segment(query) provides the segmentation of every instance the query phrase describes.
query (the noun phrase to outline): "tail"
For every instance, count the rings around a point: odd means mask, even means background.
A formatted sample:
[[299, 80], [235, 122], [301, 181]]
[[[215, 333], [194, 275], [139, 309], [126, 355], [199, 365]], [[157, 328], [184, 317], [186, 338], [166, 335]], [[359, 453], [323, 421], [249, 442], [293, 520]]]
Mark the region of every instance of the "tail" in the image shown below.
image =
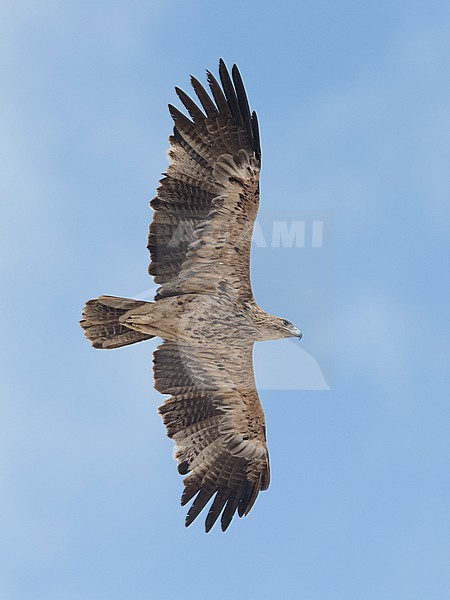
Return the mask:
[[85, 335], [91, 342], [94, 348], [107, 349], [117, 348], [138, 342], [150, 339], [154, 336], [134, 330], [129, 328], [120, 321], [120, 318], [128, 312], [148, 303], [143, 301], [106, 296], [101, 296], [97, 299], [89, 300], [85, 305], [83, 312], [83, 317], [80, 323], [84, 331]]

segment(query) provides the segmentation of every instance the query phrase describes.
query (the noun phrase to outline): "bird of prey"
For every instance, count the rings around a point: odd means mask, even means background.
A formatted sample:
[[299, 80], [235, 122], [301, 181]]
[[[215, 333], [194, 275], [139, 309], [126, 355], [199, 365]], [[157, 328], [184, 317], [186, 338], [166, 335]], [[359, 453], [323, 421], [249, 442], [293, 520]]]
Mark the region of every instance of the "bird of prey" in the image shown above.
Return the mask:
[[151, 261], [149, 272], [159, 286], [153, 303], [104, 295], [85, 304], [81, 325], [94, 348], [111, 349], [158, 337], [163, 340], [154, 353], [154, 383], [156, 390], [169, 396], [159, 409], [169, 437], [174, 440], [179, 473], [185, 476], [182, 506], [194, 499], [185, 519], [189, 526], [213, 497], [204, 528], [208, 532], [221, 515], [221, 530], [226, 530], [237, 510], [240, 517], [249, 513], [260, 491], [269, 487], [269, 465], [264, 414], [258, 396], [253, 373], [252, 354], [254, 342], [302, 336], [301, 332], [288, 320], [269, 315], [255, 303], [250, 282], [250, 252], [253, 227], [258, 209], [261, 154], [257, 113], [251, 112], [238, 67], [234, 65], [230, 76], [224, 62], [219, 60], [219, 81], [207, 70], [210, 93], [192, 76], [191, 82], [199, 104], [179, 88], [175, 89], [190, 118], [170, 104], [169, 109], [174, 122], [169, 153], [170, 164], [151, 203], [154, 213], [148, 236], [148, 245]]

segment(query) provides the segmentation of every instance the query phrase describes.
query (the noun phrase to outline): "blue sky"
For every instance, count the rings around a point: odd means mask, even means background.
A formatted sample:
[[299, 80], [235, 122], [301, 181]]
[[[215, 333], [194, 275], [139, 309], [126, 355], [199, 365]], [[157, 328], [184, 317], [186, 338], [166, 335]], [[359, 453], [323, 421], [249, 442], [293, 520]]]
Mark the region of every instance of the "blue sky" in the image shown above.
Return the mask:
[[[1, 597], [10, 600], [129, 600], [243, 596], [313, 600], [443, 600], [449, 593], [448, 397], [449, 305], [448, 267], [450, 210], [448, 172], [450, 149], [450, 11], [446, 2], [244, 2], [42, 2], [3, 3], [0, 11], [2, 220], [1, 227], [2, 306], [0, 471], [1, 475]], [[162, 401], [151, 385], [152, 342], [112, 352], [96, 352], [88, 346], [77, 323], [84, 301], [101, 293], [134, 296], [148, 289], [146, 235], [150, 214], [148, 202], [167, 163], [165, 155], [171, 124], [165, 104], [175, 101], [174, 84], [187, 90], [189, 73], [203, 78], [204, 68], [216, 69], [219, 57], [238, 63], [261, 124], [263, 155], [261, 224], [302, 214], [305, 222], [324, 214], [324, 248], [254, 248], [252, 275], [256, 298], [266, 310], [293, 320], [306, 333], [301, 343], [262, 344], [255, 354], [255, 368], [267, 420], [273, 479], [247, 518], [235, 521], [224, 536], [218, 529], [205, 536], [200, 522], [185, 530], [179, 501], [182, 485], [156, 408]], [[323, 373], [329, 391], [302, 384], [309, 364]]]

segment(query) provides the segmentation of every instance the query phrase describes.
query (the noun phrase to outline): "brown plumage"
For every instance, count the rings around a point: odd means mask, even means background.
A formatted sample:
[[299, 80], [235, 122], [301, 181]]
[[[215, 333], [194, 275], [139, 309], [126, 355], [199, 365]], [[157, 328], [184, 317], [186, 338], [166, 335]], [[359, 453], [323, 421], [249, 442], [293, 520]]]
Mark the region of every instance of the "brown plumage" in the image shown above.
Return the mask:
[[261, 155], [258, 124], [255, 112], [251, 113], [240, 74], [234, 64], [231, 78], [222, 60], [219, 64], [220, 85], [211, 73], [207, 72], [212, 98], [194, 77], [191, 82], [200, 102], [200, 107], [178, 87], [176, 91], [191, 119], [169, 104], [175, 126], [170, 141], [170, 165], [151, 204], [154, 214], [147, 239], [151, 260], [149, 271], [159, 285], [154, 303], [104, 296], [86, 303], [81, 324], [95, 348], [114, 348], [159, 336], [164, 340], [154, 353], [155, 389], [170, 396], [159, 409], [169, 436], [176, 442], [175, 454], [180, 474], [185, 475], [182, 505], [194, 499], [186, 517], [186, 525], [190, 525], [214, 495], [206, 520], [206, 532], [221, 515], [222, 530], [227, 528], [236, 511], [241, 516], [248, 514], [261, 490], [267, 489], [270, 476], [264, 417], [253, 377], [252, 352], [254, 342], [287, 337], [301, 337], [300, 331], [287, 321], [267, 314], [258, 307], [253, 297], [250, 280], [250, 251], [252, 232], [259, 204], [259, 178]]

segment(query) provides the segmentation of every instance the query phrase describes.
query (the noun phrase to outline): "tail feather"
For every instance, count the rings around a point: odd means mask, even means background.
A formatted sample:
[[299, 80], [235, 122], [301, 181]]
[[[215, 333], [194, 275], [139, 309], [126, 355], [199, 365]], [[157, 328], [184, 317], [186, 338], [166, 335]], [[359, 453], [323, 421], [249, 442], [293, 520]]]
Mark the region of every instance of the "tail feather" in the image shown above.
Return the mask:
[[85, 335], [91, 342], [94, 348], [107, 349], [117, 348], [138, 342], [150, 339], [154, 336], [131, 329], [122, 323], [120, 319], [123, 315], [129, 311], [134, 310], [148, 303], [147, 302], [109, 296], [101, 296], [97, 299], [89, 300], [85, 305], [83, 312], [83, 317], [80, 323], [84, 330]]

